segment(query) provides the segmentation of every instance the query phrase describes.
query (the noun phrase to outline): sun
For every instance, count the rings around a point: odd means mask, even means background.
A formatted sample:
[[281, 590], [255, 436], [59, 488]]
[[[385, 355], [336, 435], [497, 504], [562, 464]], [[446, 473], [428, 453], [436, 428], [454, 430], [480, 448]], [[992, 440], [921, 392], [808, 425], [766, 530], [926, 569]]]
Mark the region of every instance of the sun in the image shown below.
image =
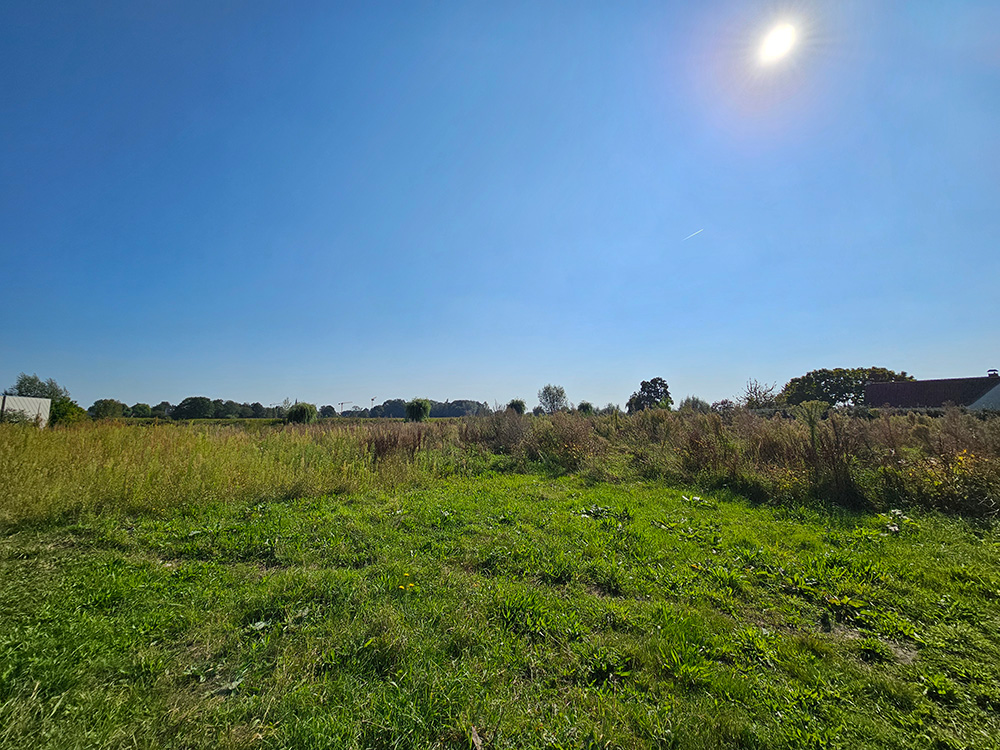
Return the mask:
[[796, 27], [789, 23], [781, 23], [770, 30], [764, 38], [759, 49], [758, 58], [761, 64], [766, 65], [774, 64], [787, 56], [795, 46], [797, 39]]

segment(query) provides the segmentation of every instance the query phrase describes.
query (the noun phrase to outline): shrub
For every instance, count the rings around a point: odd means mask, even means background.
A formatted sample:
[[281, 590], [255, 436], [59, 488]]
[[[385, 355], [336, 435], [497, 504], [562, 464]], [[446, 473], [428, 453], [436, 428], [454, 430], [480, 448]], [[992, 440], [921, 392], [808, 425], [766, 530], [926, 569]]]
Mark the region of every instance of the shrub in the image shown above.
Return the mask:
[[7, 424], [36, 424], [35, 419], [20, 411], [11, 409], [5, 412], [0, 418], [0, 423]]
[[506, 409], [522, 416], [525, 413], [526, 407], [524, 400], [520, 399], [513, 399], [507, 404]]
[[317, 418], [317, 408], [314, 404], [303, 402], [298, 402], [289, 408], [286, 416], [287, 422], [305, 424], [315, 422]]
[[529, 456], [546, 464], [552, 469], [569, 472], [578, 470], [589, 456], [594, 454], [598, 447], [597, 439], [590, 420], [584, 420], [564, 412], [559, 412], [545, 419], [533, 422], [531, 434], [526, 443], [526, 450]]
[[680, 403], [678, 410], [682, 412], [686, 412], [709, 413], [712, 409], [711, 405], [707, 402], [695, 396], [686, 396]]
[[68, 398], [60, 398], [52, 402], [50, 409], [49, 425], [53, 426], [58, 424], [62, 425], [89, 421], [90, 418], [88, 413], [74, 401]]
[[466, 419], [461, 426], [460, 435], [464, 443], [485, 446], [492, 454], [513, 456], [519, 459], [524, 457], [526, 440], [530, 432], [530, 421], [511, 408], [486, 416]]
[[430, 414], [432, 404], [429, 400], [416, 398], [405, 404], [405, 412], [406, 420], [412, 422], [423, 422]]

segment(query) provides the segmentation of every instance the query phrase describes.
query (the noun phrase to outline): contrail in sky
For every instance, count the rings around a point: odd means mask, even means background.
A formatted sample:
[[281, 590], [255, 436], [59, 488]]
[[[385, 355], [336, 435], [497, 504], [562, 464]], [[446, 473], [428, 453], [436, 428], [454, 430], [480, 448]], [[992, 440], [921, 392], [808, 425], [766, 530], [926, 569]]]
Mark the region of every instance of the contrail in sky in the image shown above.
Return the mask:
[[699, 229], [699, 230], [684, 238], [682, 241], [685, 241], [699, 234], [705, 230], [703, 229]]

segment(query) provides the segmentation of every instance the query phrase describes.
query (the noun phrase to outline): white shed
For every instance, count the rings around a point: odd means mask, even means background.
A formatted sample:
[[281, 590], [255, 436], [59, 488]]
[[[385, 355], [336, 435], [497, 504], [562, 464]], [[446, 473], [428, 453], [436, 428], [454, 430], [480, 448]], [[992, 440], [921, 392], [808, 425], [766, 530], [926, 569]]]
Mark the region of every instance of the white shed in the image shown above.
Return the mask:
[[0, 419], [10, 413], [19, 413], [28, 419], [36, 422], [40, 427], [44, 427], [49, 419], [51, 403], [51, 399], [3, 395], [0, 398]]

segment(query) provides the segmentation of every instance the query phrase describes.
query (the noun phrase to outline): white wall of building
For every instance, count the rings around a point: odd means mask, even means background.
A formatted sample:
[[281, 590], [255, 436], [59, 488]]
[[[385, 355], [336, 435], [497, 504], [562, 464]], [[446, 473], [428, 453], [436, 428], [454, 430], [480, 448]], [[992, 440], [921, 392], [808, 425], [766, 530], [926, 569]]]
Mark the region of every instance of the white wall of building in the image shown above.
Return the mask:
[[989, 410], [1000, 411], [1000, 380], [998, 380], [997, 385], [991, 390], [974, 403], [969, 406], [969, 410]]
[[0, 396], [0, 411], [5, 415], [12, 412], [22, 414], [29, 419], [38, 421], [40, 426], [44, 427], [48, 421], [50, 413], [51, 400], [47, 399], [16, 396]]

